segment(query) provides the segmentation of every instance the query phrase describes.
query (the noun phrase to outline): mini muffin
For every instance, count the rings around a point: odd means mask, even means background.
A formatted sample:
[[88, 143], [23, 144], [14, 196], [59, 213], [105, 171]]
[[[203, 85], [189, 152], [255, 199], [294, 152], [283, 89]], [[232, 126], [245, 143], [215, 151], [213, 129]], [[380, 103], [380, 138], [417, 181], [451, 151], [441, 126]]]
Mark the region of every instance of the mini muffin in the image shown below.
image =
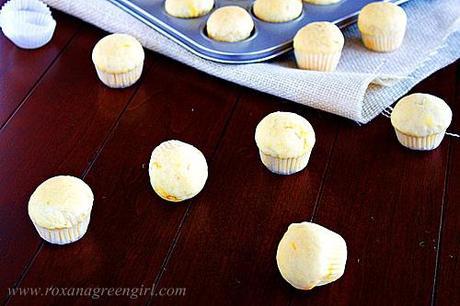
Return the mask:
[[140, 43], [132, 36], [125, 34], [111, 34], [101, 39], [95, 46], [92, 53], [92, 60], [96, 68], [99, 79], [106, 85], [112, 88], [123, 88], [128, 87], [135, 83], [140, 77], [142, 72], [144, 59], [144, 51]]
[[290, 21], [300, 16], [302, 12], [303, 7], [302, 0], [255, 0], [253, 7], [253, 11], [255, 15], [260, 19], [264, 21], [271, 22], [285, 22]]
[[177, 140], [170, 140], [162, 143], [153, 150], [149, 165], [149, 173], [151, 185], [156, 193], [162, 198], [168, 201], [175, 202], [183, 201], [191, 198], [198, 194], [203, 188], [208, 176], [208, 169], [206, 160], [202, 153], [198, 149], [191, 145]]
[[214, 5], [214, 0], [165, 0], [165, 9], [168, 14], [175, 17], [182, 18], [195, 18], [200, 17], [205, 15], [211, 11]]
[[262, 162], [268, 169], [274, 173], [285, 175], [289, 175], [298, 172], [305, 168], [308, 163], [315, 141], [315, 133], [310, 123], [304, 118], [296, 114], [288, 112], [274, 112], [263, 118], [257, 126], [255, 134], [255, 140], [259, 150], [260, 157]]
[[236, 6], [225, 6], [214, 11], [209, 18], [207, 22], [207, 32], [209, 37], [217, 41], [228, 42], [238, 42], [247, 39], [251, 34], [254, 28], [254, 23], [249, 13], [243, 8]]
[[282, 238], [278, 246], [276, 257], [278, 268], [283, 278], [294, 287], [301, 290], [309, 290], [315, 287], [330, 283], [340, 278], [344, 273], [347, 257], [347, 248], [345, 240], [338, 234], [323, 227], [317, 224], [308, 222], [294, 223], [289, 226], [287, 231]]
[[390, 2], [376, 2], [366, 5], [360, 12], [358, 19], [358, 27], [361, 33], [363, 43], [368, 49], [380, 52], [390, 52], [395, 50], [401, 46], [406, 30], [407, 18], [406, 14], [402, 8]]
[[442, 141], [446, 131], [452, 120], [452, 112], [449, 106], [441, 99], [435, 96], [427, 94], [415, 93], [401, 99], [395, 106], [391, 115], [391, 122], [395, 130], [398, 139], [401, 144], [406, 147], [415, 150], [432, 150], [438, 147]]
[[28, 213], [36, 229], [41, 237], [48, 242], [61, 245], [71, 243], [77, 241], [86, 233], [90, 219], [91, 210], [93, 205], [94, 196], [89, 186], [80, 179], [72, 176], [57, 176], [49, 179], [38, 186], [31, 196], [28, 205]]
[[337, 3], [343, 0], [303, 0], [307, 3], [309, 3], [319, 5], [328, 5]]
[[294, 52], [298, 67], [304, 69], [322, 71], [334, 71], [338, 64], [344, 44], [344, 36], [338, 27], [332, 23], [328, 22], [314, 22], [307, 25], [298, 31], [294, 38]]

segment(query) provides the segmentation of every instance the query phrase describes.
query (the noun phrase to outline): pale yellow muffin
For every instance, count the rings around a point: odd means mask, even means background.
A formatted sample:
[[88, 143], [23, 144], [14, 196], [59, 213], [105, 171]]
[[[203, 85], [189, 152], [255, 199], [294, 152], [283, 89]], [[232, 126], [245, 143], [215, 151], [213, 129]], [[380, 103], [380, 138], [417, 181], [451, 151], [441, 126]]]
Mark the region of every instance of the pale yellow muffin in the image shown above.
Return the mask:
[[285, 22], [290, 21], [300, 16], [302, 12], [303, 7], [302, 0], [255, 0], [253, 7], [253, 11], [255, 15], [260, 19], [269, 22]]
[[40, 236], [45, 240], [54, 244], [67, 244], [78, 240], [86, 233], [90, 218], [94, 197], [90, 187], [80, 179], [72, 176], [57, 176], [49, 179], [38, 186], [31, 196], [28, 205], [28, 214]]
[[303, 0], [307, 3], [319, 5], [328, 5], [337, 3], [343, 0]]
[[338, 27], [332, 23], [328, 22], [313, 22], [300, 29], [295, 36], [293, 41], [295, 57], [299, 68], [304, 69], [322, 71], [334, 71], [338, 64], [344, 44], [344, 36]]
[[191, 198], [198, 194], [203, 188], [208, 176], [208, 169], [206, 160], [202, 153], [198, 149], [191, 145], [177, 140], [170, 140], [162, 143], [153, 150], [149, 165], [149, 173], [151, 185], [156, 193], [163, 199], [173, 202], [180, 202]]
[[323, 227], [317, 224], [309, 222], [291, 224], [279, 243], [276, 256], [277, 266], [283, 278], [294, 287], [301, 290], [309, 290], [315, 287], [330, 283], [340, 278], [344, 273], [347, 257], [347, 249], [345, 240], [338, 234]]
[[96, 68], [99, 79], [106, 85], [112, 88], [123, 88], [128, 87], [135, 83], [141, 76], [144, 62], [144, 51], [141, 44], [133, 37], [127, 34], [117, 34], [109, 35], [101, 39], [95, 46], [92, 53], [92, 60]]
[[406, 14], [402, 8], [392, 3], [386, 2], [376, 2], [366, 5], [360, 12], [358, 19], [358, 27], [361, 33], [363, 44], [370, 50], [381, 52], [390, 52], [395, 50], [400, 47], [403, 41], [406, 30], [407, 20]]
[[200, 17], [205, 15], [211, 11], [214, 5], [214, 0], [165, 0], [165, 8], [166, 12], [172, 16], [180, 18], [195, 18]]
[[310, 123], [304, 118], [296, 114], [288, 112], [274, 112], [263, 118], [256, 127], [255, 140], [259, 150], [260, 157], [262, 162], [268, 169], [274, 173], [285, 175], [289, 175], [300, 171], [305, 168], [308, 163], [315, 141], [315, 133]]
[[243, 8], [236, 6], [225, 6], [214, 11], [209, 18], [207, 22], [207, 32], [209, 37], [217, 41], [228, 42], [235, 42], [247, 39], [251, 34], [254, 28], [254, 23], [249, 13]]
[[431, 150], [437, 148], [443, 140], [446, 131], [452, 120], [452, 112], [449, 106], [441, 99], [432, 95], [419, 93], [415, 93], [401, 99], [395, 106], [391, 115], [391, 122], [395, 130], [398, 139], [401, 144], [406, 147], [415, 150]]

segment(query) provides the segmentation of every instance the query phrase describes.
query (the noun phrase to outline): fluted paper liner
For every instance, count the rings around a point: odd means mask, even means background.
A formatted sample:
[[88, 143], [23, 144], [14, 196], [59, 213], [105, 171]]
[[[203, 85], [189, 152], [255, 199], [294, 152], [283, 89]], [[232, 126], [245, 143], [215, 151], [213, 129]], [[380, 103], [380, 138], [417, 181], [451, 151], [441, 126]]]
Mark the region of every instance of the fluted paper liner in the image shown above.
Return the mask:
[[100, 69], [96, 66], [97, 75], [102, 82], [109, 87], [114, 88], [125, 88], [130, 86], [134, 84], [140, 77], [142, 73], [143, 67], [143, 63], [140, 64], [133, 69], [129, 71], [121, 73], [114, 73], [106, 72]]
[[395, 132], [398, 140], [403, 146], [413, 150], [426, 151], [436, 149], [441, 143], [445, 135], [445, 131], [431, 135], [421, 137], [408, 135], [403, 133], [395, 128]]
[[365, 47], [371, 50], [381, 52], [390, 52], [395, 50], [399, 48], [402, 44], [404, 37], [405, 31], [397, 34], [391, 35], [369, 35], [361, 32], [363, 44], [365, 45]]
[[90, 218], [89, 214], [86, 219], [76, 224], [69, 228], [50, 229], [42, 227], [34, 222], [33, 223], [35, 227], [41, 238], [50, 243], [55, 244], [62, 245], [71, 243], [77, 241], [83, 237], [87, 230], [89, 224]]
[[264, 165], [272, 172], [278, 174], [284, 175], [288, 175], [293, 174], [300, 171], [304, 169], [308, 163], [311, 153], [311, 149], [301, 156], [292, 158], [281, 158], [272, 156], [263, 152], [259, 150], [261, 160]]
[[51, 39], [56, 26], [56, 22], [52, 17], [49, 8], [44, 4], [37, 0], [9, 0], [2, 8], [0, 12], [0, 23], [3, 33], [16, 45], [21, 48], [28, 49], [33, 49], [38, 48], [48, 43]]
[[340, 51], [335, 53], [327, 54], [313, 54], [296, 50], [294, 50], [296, 61], [299, 68], [303, 69], [319, 71], [327, 71], [325, 72], [335, 71], [340, 59], [341, 55]]

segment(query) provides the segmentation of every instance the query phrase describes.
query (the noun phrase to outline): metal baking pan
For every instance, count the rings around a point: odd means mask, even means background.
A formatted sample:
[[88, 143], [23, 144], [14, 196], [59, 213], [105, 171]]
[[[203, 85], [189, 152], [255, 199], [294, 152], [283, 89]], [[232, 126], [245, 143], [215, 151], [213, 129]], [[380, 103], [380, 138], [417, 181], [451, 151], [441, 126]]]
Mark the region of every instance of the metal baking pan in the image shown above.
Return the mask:
[[[164, 10], [164, 0], [107, 0], [114, 4], [200, 57], [217, 62], [238, 64], [260, 62], [270, 59], [292, 50], [292, 40], [298, 30], [307, 24], [316, 21], [330, 21], [342, 28], [356, 21], [359, 11], [367, 4], [376, 0], [343, 0], [337, 4], [327, 5], [314, 5], [304, 3], [303, 13], [295, 20], [283, 23], [271, 23], [260, 20], [252, 12], [252, 7], [254, 0], [215, 0], [215, 6], [213, 12], [217, 8], [230, 5], [237, 5], [246, 9], [253, 17], [255, 29], [249, 38], [240, 42], [218, 42], [207, 37], [205, 25], [210, 13], [202, 17], [190, 19], [182, 19], [171, 16]], [[389, 2], [400, 4], [409, 0], [389, 0]]]

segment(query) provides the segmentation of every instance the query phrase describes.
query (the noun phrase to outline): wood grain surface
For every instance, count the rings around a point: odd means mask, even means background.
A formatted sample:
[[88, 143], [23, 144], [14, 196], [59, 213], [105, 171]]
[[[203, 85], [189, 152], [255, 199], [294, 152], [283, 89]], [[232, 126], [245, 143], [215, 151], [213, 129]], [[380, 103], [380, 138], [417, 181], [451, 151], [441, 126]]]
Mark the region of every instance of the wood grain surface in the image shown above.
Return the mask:
[[[0, 43], [0, 302], [13, 305], [85, 305], [94, 304], [127, 305], [460, 305], [460, 140], [449, 136], [436, 151], [423, 153], [407, 150], [398, 143], [388, 118], [381, 116], [366, 126], [219, 80], [148, 50], [142, 79], [130, 89], [115, 90], [105, 87], [97, 78], [91, 59], [91, 48], [105, 33], [68, 16], [55, 12], [58, 25], [54, 38], [46, 47], [36, 50], [19, 50], [2, 35]], [[275, 255], [278, 242], [291, 222], [313, 221], [340, 233], [348, 244], [348, 259], [345, 274], [335, 283], [306, 292], [296, 290], [282, 279], [276, 266]], [[58, 174], [71, 174], [82, 178], [92, 187], [95, 197], [89, 230], [81, 241], [67, 246], [54, 246], [40, 239], [27, 215], [27, 201], [36, 186], [47, 178]], [[316, 130], [317, 141], [307, 168], [298, 174], [286, 177], [273, 175], [260, 162], [254, 136], [256, 124], [267, 114], [277, 110], [291, 111], [306, 117]], [[178, 204], [166, 203], [153, 192], [149, 182], [147, 167], [152, 148], [167, 139], [178, 139], [193, 144], [203, 152], [208, 162], [209, 178], [203, 191], [194, 199]], [[459, 133], [460, 92], [458, 62], [434, 74], [411, 91], [439, 95], [451, 105], [455, 116], [450, 131]], [[135, 296], [65, 296], [61, 294], [13, 295], [12, 288], [153, 288], [154, 293]], [[167, 288], [186, 288], [185, 295], [167, 296], [158, 293]]]

